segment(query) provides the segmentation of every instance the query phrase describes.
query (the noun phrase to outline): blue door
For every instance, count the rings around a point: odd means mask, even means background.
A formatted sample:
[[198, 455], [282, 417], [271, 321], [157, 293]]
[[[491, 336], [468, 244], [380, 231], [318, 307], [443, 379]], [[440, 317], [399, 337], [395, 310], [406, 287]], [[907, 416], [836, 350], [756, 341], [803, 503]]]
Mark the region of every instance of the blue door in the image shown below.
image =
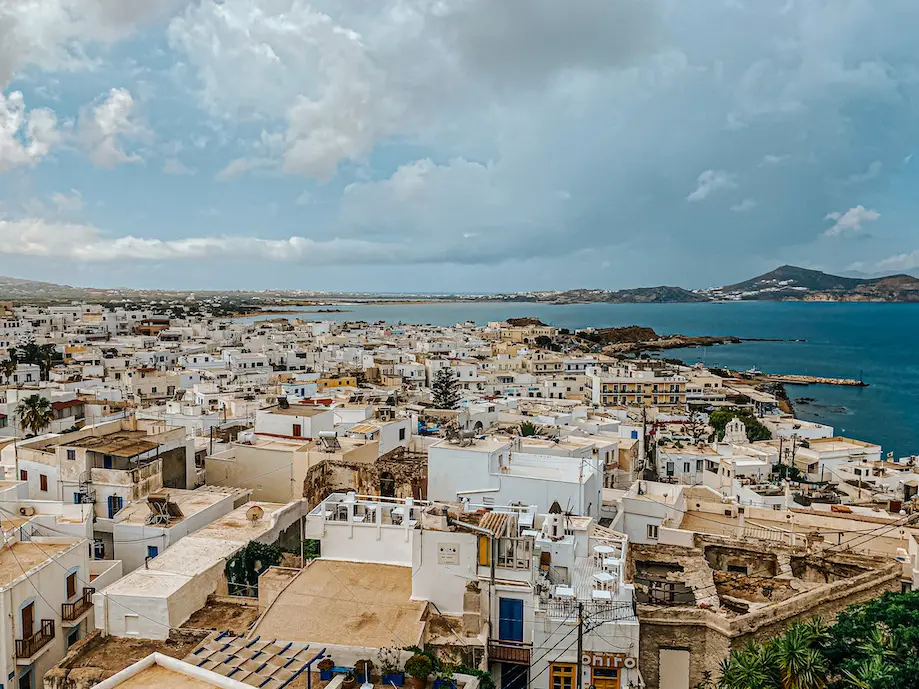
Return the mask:
[[523, 642], [523, 600], [517, 599], [499, 598], [499, 639], [505, 641], [510, 641]]

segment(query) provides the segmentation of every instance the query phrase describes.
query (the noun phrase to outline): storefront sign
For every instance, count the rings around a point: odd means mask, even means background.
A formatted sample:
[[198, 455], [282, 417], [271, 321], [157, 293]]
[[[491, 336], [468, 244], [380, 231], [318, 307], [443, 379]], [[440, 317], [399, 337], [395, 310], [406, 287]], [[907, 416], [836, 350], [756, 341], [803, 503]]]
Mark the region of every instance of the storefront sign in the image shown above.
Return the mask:
[[582, 663], [587, 666], [601, 668], [612, 668], [616, 669], [620, 668], [629, 669], [633, 669], [637, 667], [637, 659], [633, 657], [629, 657], [622, 654], [617, 654], [593, 652], [587, 651], [582, 655]]

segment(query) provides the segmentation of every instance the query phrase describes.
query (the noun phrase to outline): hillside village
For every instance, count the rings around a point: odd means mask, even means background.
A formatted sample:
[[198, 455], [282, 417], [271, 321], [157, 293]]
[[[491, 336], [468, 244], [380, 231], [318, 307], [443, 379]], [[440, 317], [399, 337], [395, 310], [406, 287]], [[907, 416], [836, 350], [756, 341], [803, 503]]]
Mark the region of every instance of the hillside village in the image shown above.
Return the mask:
[[8, 621], [0, 638], [0, 669], [16, 689], [78, 689], [164, 685], [338, 689], [370, 684], [461, 689], [691, 688], [706, 682], [730, 653], [816, 615], [826, 617], [890, 591], [919, 590], [919, 470], [915, 457], [889, 457], [881, 447], [788, 414], [773, 388], [721, 371], [579, 349], [568, 334], [534, 320], [441, 326], [272, 319], [255, 322], [75, 303], [68, 306], [6, 306], [0, 322], [0, 516], [0, 604]]

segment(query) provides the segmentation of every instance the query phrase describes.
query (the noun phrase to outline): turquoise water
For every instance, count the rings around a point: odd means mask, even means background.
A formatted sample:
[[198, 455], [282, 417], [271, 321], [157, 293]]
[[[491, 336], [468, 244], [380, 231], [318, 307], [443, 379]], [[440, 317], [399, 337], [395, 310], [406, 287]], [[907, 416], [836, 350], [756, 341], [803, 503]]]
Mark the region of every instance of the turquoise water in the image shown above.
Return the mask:
[[450, 325], [468, 320], [481, 324], [510, 317], [533, 316], [557, 327], [575, 328], [638, 325], [653, 327], [657, 332], [693, 335], [731, 335], [746, 338], [802, 339], [806, 342], [752, 342], [699, 349], [675, 350], [666, 354], [692, 363], [703, 361], [708, 365], [745, 369], [755, 367], [766, 372], [806, 374], [850, 378], [863, 377], [870, 387], [788, 386], [789, 396], [815, 398], [816, 404], [795, 404], [799, 417], [833, 425], [838, 433], [878, 443], [899, 457], [919, 452], [919, 304], [744, 303], [624, 305], [614, 304], [553, 305], [529, 303], [467, 303], [400, 305], [361, 305], [345, 307], [350, 312], [328, 314], [306, 313], [301, 317], [314, 320], [357, 320]]

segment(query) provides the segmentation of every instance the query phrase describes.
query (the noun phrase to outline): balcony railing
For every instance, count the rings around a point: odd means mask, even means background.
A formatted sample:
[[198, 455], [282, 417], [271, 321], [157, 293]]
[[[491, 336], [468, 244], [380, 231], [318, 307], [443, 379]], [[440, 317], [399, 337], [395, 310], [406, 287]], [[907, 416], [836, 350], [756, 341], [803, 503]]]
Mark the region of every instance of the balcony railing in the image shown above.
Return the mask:
[[81, 597], [74, 602], [62, 604], [62, 618], [64, 622], [73, 621], [77, 619], [93, 606], [92, 597], [96, 589], [89, 587], [84, 587]]
[[55, 637], [55, 623], [53, 619], [41, 620], [40, 629], [27, 638], [15, 640], [16, 657], [23, 659], [32, 657]]
[[491, 639], [488, 644], [489, 660], [526, 665], [530, 665], [531, 661], [532, 645], [518, 642], [497, 640]]

